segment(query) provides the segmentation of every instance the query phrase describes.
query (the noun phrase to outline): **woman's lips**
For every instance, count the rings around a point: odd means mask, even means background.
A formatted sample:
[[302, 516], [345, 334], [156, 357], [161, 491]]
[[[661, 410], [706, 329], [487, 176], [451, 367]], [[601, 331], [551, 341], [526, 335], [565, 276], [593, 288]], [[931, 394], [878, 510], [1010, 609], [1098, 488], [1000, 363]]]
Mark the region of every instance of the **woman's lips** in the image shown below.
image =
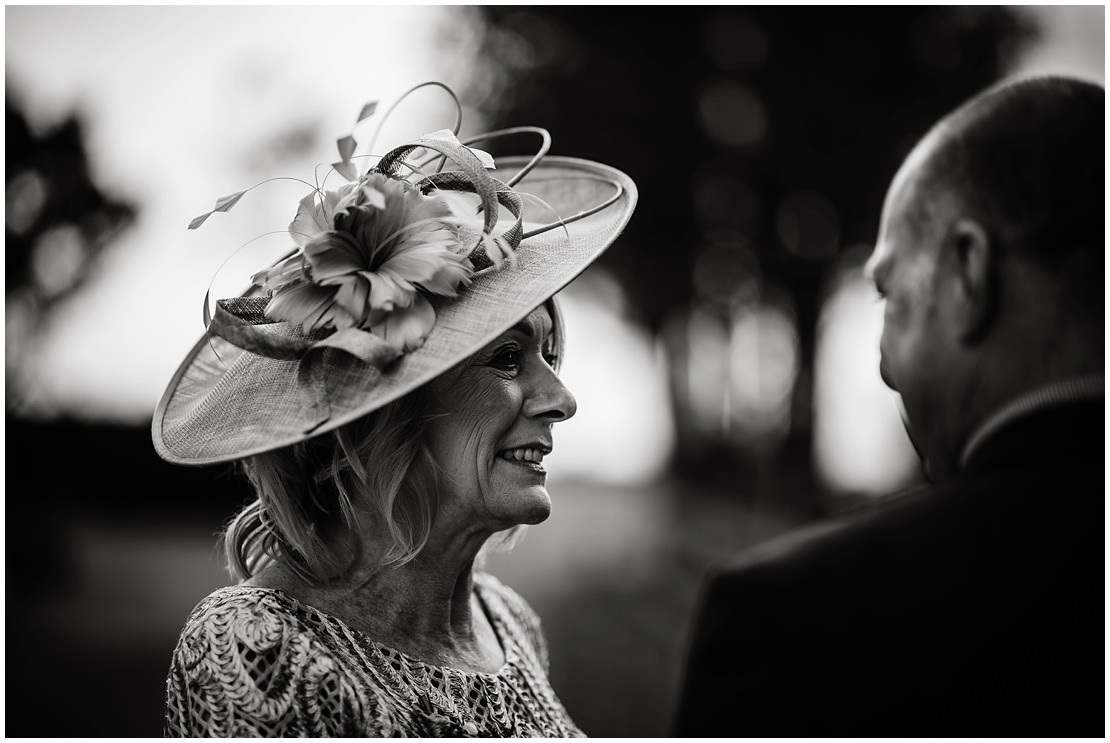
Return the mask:
[[549, 450], [540, 447], [516, 447], [518, 448], [506, 449], [498, 452], [497, 457], [519, 467], [543, 474], [547, 472], [542, 465], [543, 458]]
[[509, 461], [541, 463], [546, 452], [543, 449], [535, 447], [521, 447], [519, 448], [508, 449], [498, 452], [498, 456]]

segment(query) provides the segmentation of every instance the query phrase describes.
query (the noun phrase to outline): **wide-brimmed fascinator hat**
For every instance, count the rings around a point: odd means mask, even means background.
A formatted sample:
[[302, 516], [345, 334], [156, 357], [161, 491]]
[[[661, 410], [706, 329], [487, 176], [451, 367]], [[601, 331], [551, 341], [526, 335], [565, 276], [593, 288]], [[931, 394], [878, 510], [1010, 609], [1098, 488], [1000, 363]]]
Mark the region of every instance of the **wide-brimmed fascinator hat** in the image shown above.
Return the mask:
[[[311, 189], [297, 205], [289, 229], [291, 254], [253, 276], [254, 287], [243, 296], [204, 302], [206, 331], [179, 366], [155, 411], [151, 430], [156, 450], [163, 459], [183, 465], [210, 465], [280, 448], [337, 428], [407, 394], [469, 357], [529, 314], [575, 278], [616, 239], [628, 222], [638, 198], [635, 183], [619, 170], [588, 160], [546, 155], [551, 137], [539, 127], [517, 127], [458, 140], [461, 113], [453, 130], [437, 130], [378, 156], [355, 156], [357, 144], [352, 135], [338, 139], [339, 160], [330, 167], [344, 182], [333, 190], [305, 182]], [[497, 159], [469, 145], [507, 135], [534, 134], [542, 143], [535, 155]], [[214, 213], [230, 211], [245, 191], [219, 199], [214, 209], [189, 224], [195, 229]], [[366, 157], [375, 163], [361, 174], [354, 164]], [[373, 103], [360, 111], [359, 122], [375, 114]]]

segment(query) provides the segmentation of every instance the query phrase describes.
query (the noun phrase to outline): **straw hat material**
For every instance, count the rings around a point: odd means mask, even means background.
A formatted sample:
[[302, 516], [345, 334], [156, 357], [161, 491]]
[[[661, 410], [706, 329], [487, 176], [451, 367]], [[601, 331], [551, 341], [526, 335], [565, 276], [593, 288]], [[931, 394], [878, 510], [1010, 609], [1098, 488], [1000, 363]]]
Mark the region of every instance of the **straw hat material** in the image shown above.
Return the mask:
[[[274, 358], [247, 351], [208, 333], [193, 347], [173, 377], [155, 411], [152, 426], [153, 443], [160, 457], [177, 464], [201, 466], [224, 462], [289, 445], [339, 427], [409, 393], [474, 354], [572, 281], [616, 239], [629, 221], [637, 200], [637, 188], [629, 177], [613, 168], [579, 158], [546, 156], [518, 183], [517, 191], [540, 198], [564, 218], [612, 202], [595, 213], [524, 239], [515, 250], [515, 263], [479, 269], [457, 298], [432, 297], [436, 321], [421, 347], [383, 363], [367, 362], [338, 349], [326, 348], [314, 355], [313, 361]], [[258, 330], [282, 338], [303, 338], [301, 327], [285, 322], [268, 322]], [[528, 158], [502, 158], [497, 161], [496, 177], [507, 181], [528, 164]], [[475, 245], [482, 232], [482, 216], [475, 216], [474, 223], [459, 229], [462, 244]], [[537, 226], [531, 219], [532, 203], [529, 199], [523, 214], [525, 234]]]

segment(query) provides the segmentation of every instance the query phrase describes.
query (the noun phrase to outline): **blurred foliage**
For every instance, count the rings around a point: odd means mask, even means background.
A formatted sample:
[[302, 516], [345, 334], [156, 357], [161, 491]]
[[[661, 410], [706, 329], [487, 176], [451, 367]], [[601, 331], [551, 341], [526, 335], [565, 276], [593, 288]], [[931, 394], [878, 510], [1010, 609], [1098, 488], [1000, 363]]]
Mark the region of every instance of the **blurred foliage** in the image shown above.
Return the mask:
[[75, 293], [84, 284], [100, 254], [134, 219], [136, 208], [101, 191], [94, 181], [86, 153], [81, 123], [74, 115], [46, 132], [35, 132], [16, 103], [10, 97], [6, 99], [5, 309], [6, 341], [6, 411], [18, 413], [28, 385], [34, 382], [21, 376], [21, 363], [33, 351], [52, 308]]
[[73, 260], [82, 266], [87, 266], [119, 230], [128, 226], [136, 214], [133, 206], [103, 193], [94, 182], [85, 150], [82, 128], [77, 116], [72, 116], [47, 132], [38, 133], [33, 130], [15, 102], [6, 98], [6, 293], [21, 289], [33, 290], [43, 309], [77, 291], [86, 274], [78, 271], [67, 281], [48, 278], [51, 268], [44, 258], [36, 258], [36, 251], [42, 251], [42, 238], [58, 228], [71, 227], [77, 231], [83, 255]]
[[[672, 317], [698, 310], [726, 317], [739, 304], [774, 295], [793, 316], [800, 348], [789, 430], [772, 467], [796, 482], [787, 490], [813, 493], [810, 424], [815, 334], [823, 293], [843, 251], [874, 240], [886, 186], [910, 148], [938, 118], [1000, 77], [1011, 57], [1036, 33], [1027, 20], [1004, 7], [643, 7], [600, 10], [584, 6], [529, 7], [489, 6], [483, 9], [490, 24], [483, 51], [512, 74], [507, 99], [486, 102], [496, 125], [539, 124], [552, 131], [553, 153], [599, 160], [625, 171], [639, 184], [640, 205], [624, 235], [601, 260], [621, 281], [641, 322], [661, 336]], [[735, 479], [738, 465], [766, 466], [758, 457], [724, 441], [692, 439], [680, 429], [678, 466], [685, 474]]]

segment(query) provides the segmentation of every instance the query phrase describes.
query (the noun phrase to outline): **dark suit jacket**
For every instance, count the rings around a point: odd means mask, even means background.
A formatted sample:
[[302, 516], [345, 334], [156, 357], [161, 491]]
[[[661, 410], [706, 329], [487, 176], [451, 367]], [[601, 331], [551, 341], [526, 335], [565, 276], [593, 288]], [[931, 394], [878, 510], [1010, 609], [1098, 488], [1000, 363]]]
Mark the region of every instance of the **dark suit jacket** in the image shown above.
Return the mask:
[[779, 539], [748, 553], [708, 580], [691, 638], [688, 663], [673, 733], [683, 736], [1104, 736], [1104, 407], [1086, 402], [1033, 414], [994, 434], [972, 457], [959, 483], [942, 489], [922, 488]]

